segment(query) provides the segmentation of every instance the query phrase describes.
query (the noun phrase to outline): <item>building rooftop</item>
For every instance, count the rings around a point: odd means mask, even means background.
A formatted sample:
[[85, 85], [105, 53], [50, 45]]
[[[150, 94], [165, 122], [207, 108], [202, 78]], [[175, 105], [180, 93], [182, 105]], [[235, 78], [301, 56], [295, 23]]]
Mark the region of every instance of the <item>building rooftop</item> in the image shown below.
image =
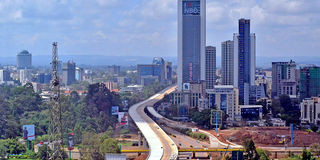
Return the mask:
[[24, 50], [22, 51], [17, 55], [30, 55], [30, 53], [26, 50]]

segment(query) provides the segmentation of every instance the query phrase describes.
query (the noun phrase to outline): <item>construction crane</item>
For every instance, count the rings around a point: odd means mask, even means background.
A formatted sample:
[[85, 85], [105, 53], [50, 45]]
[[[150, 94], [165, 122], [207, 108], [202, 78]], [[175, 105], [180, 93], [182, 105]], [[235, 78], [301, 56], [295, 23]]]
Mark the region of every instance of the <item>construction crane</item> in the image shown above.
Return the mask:
[[51, 64], [52, 68], [52, 78], [50, 83], [51, 85], [51, 89], [52, 93], [51, 96], [50, 114], [49, 139], [49, 145], [52, 151], [48, 151], [49, 157], [50, 160], [53, 160], [64, 159], [63, 142], [62, 118], [61, 115], [60, 94], [60, 82], [58, 72], [58, 59], [57, 46], [57, 42], [53, 42], [52, 47], [53, 45], [52, 52], [52, 60]]

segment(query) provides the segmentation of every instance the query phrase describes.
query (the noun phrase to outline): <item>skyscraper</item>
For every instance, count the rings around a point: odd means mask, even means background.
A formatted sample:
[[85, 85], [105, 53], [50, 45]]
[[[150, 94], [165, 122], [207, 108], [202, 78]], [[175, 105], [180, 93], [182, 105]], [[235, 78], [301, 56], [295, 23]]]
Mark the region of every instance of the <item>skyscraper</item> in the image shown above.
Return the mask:
[[201, 80], [205, 80], [205, 55], [206, 33], [206, 0], [178, 0], [178, 72], [178, 90], [181, 91], [183, 83], [194, 82], [198, 82]]
[[225, 85], [233, 85], [234, 73], [234, 53], [234, 42], [229, 40], [228, 41], [222, 42], [221, 45], [221, 66], [222, 80], [222, 84]]
[[32, 55], [26, 50], [25, 50], [21, 51], [21, 52], [17, 54], [17, 68], [20, 69], [30, 69], [32, 65]]
[[206, 88], [209, 89], [213, 89], [215, 84], [216, 78], [216, 47], [208, 46], [206, 48], [206, 59], [205, 63], [206, 69], [205, 67], [205, 72]]
[[62, 74], [63, 74], [62, 78], [62, 83], [67, 86], [72, 84], [76, 82], [75, 77], [76, 64], [74, 62], [70, 61], [66, 62], [68, 63], [63, 63], [62, 70]]
[[271, 94], [272, 98], [279, 98], [281, 94], [286, 94], [290, 96], [295, 96], [297, 95], [297, 91], [296, 72], [296, 63], [293, 61], [289, 61], [291, 62], [272, 62], [272, 92]]
[[250, 31], [250, 20], [248, 19], [240, 19], [239, 22], [239, 32], [238, 34], [234, 34], [234, 86], [238, 88], [239, 88], [239, 103], [242, 104], [249, 104], [249, 98], [250, 86], [254, 85], [255, 75], [255, 33], [251, 34]]
[[320, 67], [316, 66], [311, 66], [313, 67], [305, 67], [300, 69], [300, 82], [299, 86], [300, 100], [302, 100], [306, 98], [310, 98], [314, 96], [315, 97], [320, 95]]

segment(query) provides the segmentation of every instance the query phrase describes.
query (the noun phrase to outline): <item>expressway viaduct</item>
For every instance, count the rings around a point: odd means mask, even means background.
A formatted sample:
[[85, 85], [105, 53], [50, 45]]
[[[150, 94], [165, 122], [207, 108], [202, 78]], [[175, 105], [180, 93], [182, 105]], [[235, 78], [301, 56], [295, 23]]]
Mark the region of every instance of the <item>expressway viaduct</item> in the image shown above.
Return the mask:
[[176, 145], [170, 137], [162, 130], [158, 124], [153, 121], [150, 117], [148, 117], [144, 111], [145, 108], [149, 106], [153, 106], [153, 105], [164, 97], [164, 95], [168, 94], [174, 91], [176, 87], [175, 86], [171, 86], [156, 94], [146, 100], [145, 100], [130, 107], [129, 112], [129, 114], [134, 122], [141, 132], [146, 139], [149, 146], [149, 151], [148, 160], [173, 160], [177, 159], [178, 153], [178, 149]]

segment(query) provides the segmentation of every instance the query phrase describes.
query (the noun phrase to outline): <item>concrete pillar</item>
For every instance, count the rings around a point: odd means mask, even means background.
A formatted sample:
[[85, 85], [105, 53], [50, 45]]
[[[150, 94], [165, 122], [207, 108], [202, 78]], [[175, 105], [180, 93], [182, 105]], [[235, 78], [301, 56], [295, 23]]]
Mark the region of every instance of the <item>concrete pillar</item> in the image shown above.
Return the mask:
[[143, 147], [147, 148], [147, 142], [144, 136], [143, 138]]
[[142, 132], [138, 131], [138, 145], [140, 148], [141, 144], [141, 133]]

